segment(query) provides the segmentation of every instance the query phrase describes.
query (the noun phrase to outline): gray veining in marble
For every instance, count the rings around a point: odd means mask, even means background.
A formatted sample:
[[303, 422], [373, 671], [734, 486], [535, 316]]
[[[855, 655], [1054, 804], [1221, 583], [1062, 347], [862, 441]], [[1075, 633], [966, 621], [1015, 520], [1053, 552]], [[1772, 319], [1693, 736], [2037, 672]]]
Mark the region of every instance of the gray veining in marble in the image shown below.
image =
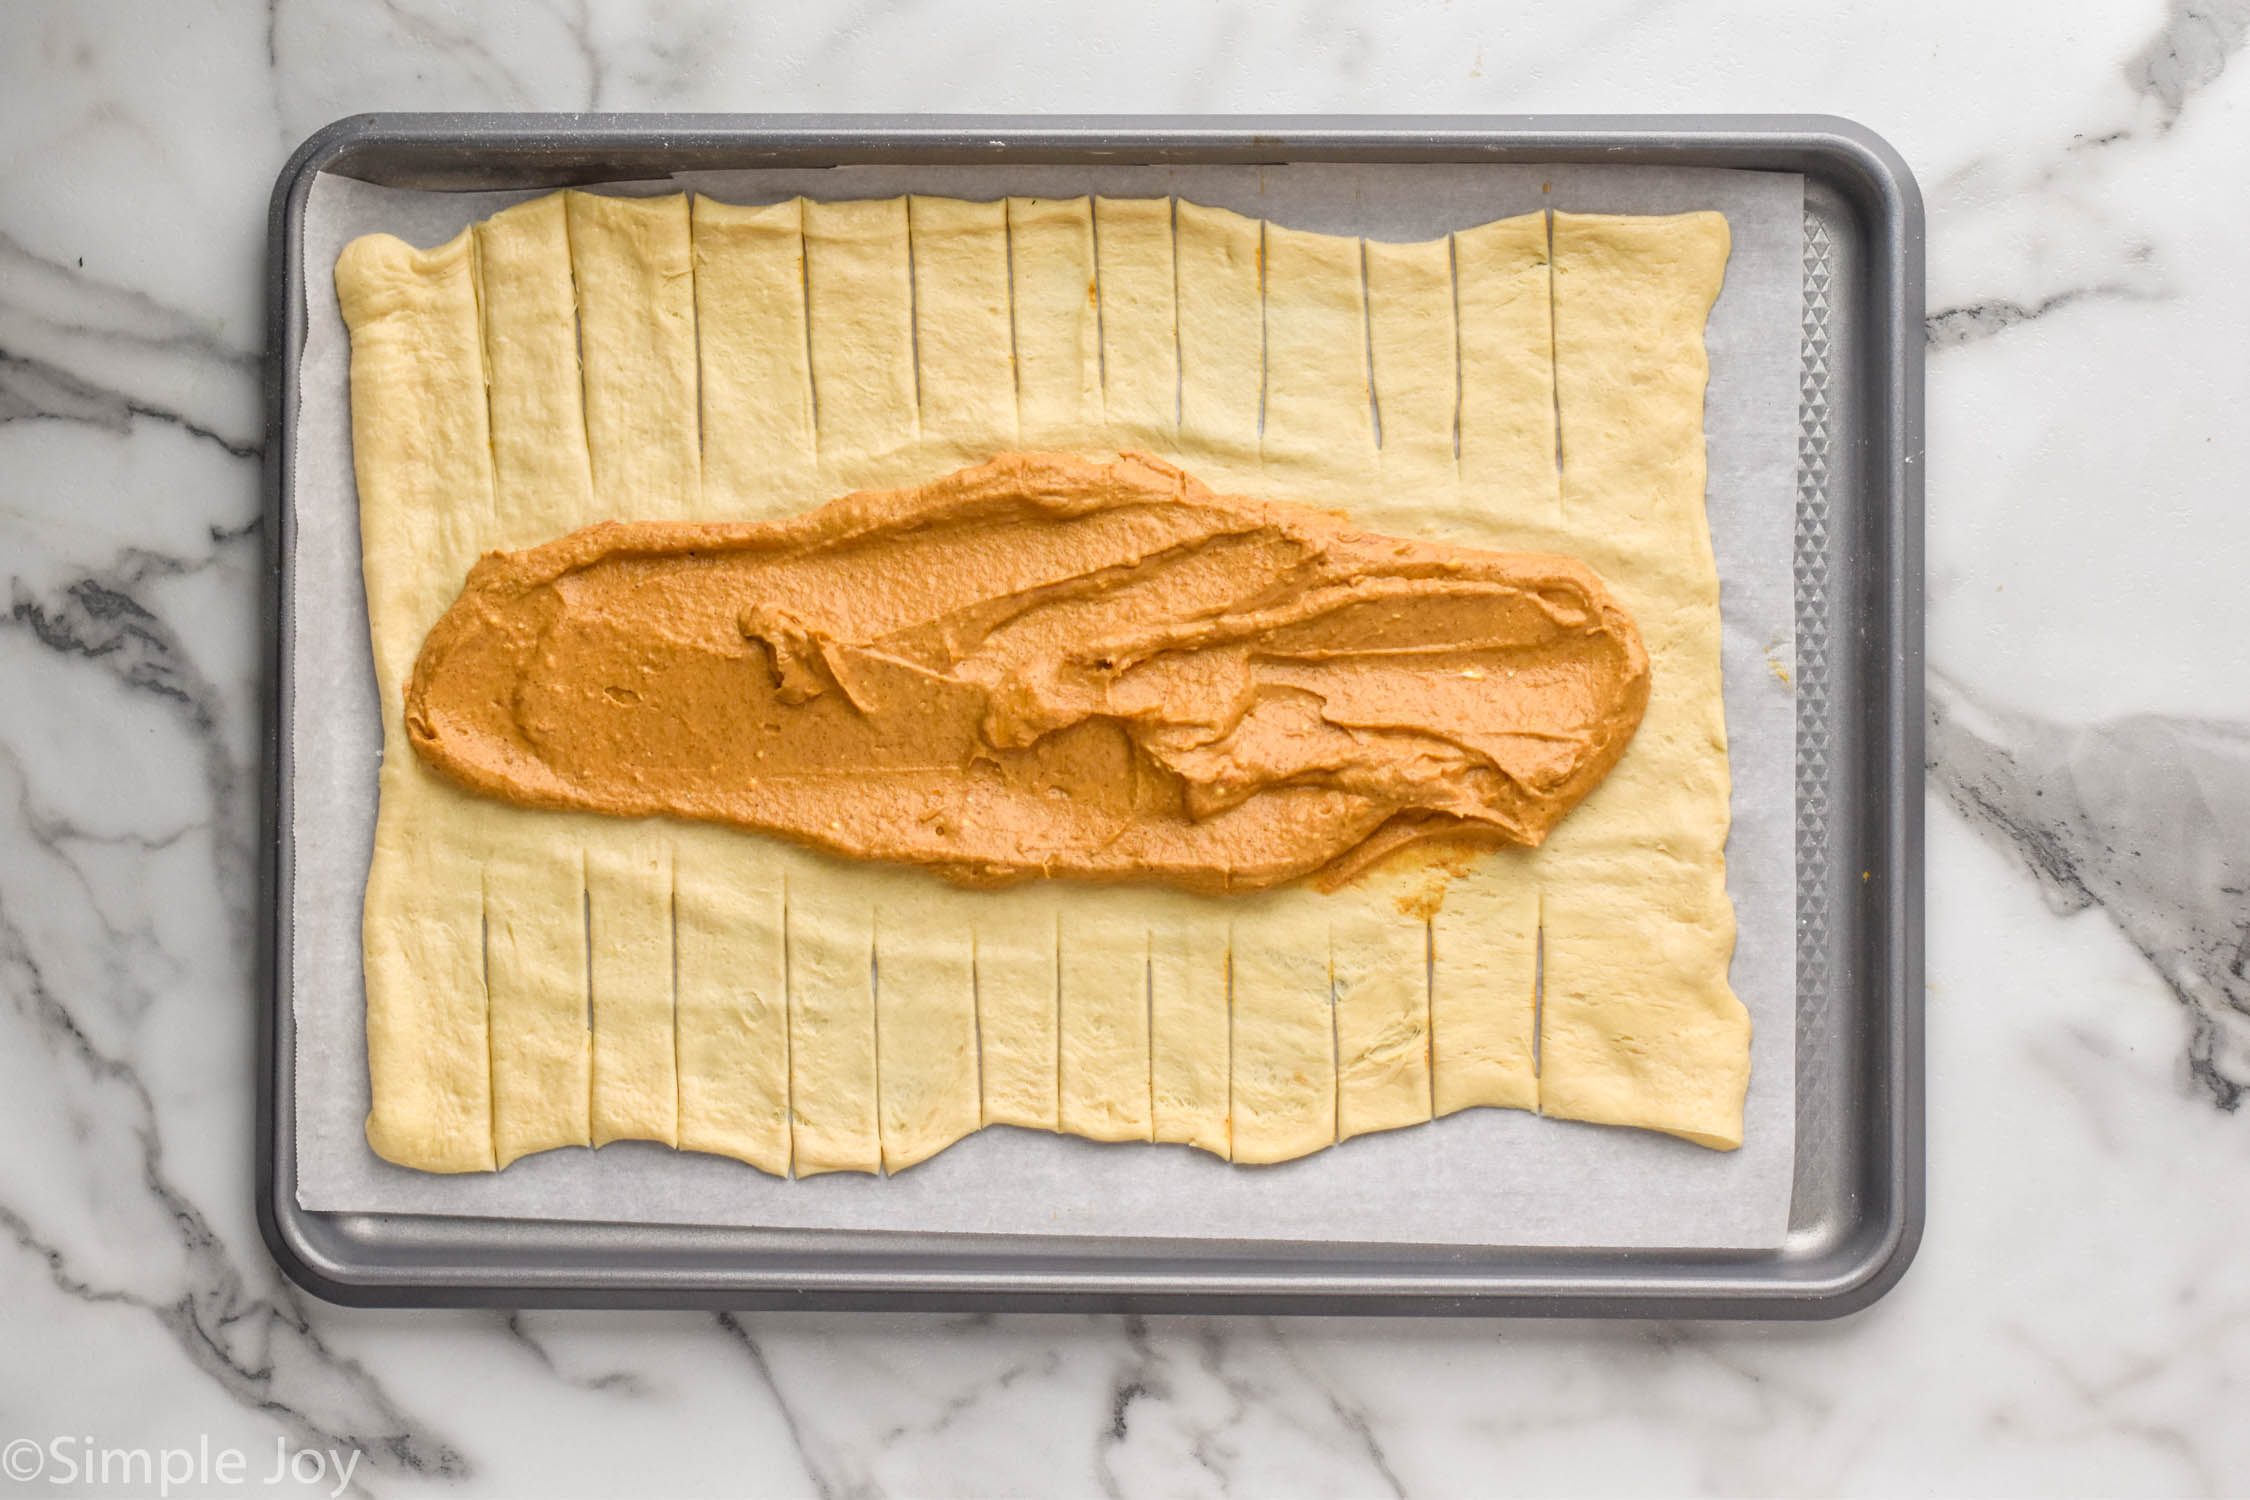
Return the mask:
[[2220, 1110], [2235, 1112], [2250, 1088], [2250, 723], [2136, 716], [2074, 729], [1975, 703], [1948, 679], [1932, 674], [1928, 742], [1933, 784], [1969, 823], [2016, 854], [2057, 914], [2068, 915], [2098, 905], [2143, 956], [2188, 1013], [2186, 1072]]
[[[2250, 1365], [2249, 1201], [2250, 861], [2250, 506], [2250, 386], [2245, 0], [1836, 8], [1202, 4], [1168, 0], [1128, 11], [914, 4], [789, 7], [664, 0], [461, 7], [425, 0], [31, 4], [0, 7], [0, 1122], [0, 1440], [238, 1447], [262, 1477], [276, 1448], [358, 1450], [349, 1492], [1264, 1495], [1687, 1493], [2229, 1494], [2250, 1485], [2250, 1434], [2235, 1408]], [[255, 775], [259, 283], [265, 192], [290, 147], [329, 118], [361, 108], [599, 108], [1081, 110], [1835, 110], [1890, 135], [1921, 174], [1931, 208], [1930, 1236], [1906, 1283], [1866, 1315], [1821, 1328], [345, 1311], [297, 1295], [265, 1260], [249, 1210], [251, 830]]]

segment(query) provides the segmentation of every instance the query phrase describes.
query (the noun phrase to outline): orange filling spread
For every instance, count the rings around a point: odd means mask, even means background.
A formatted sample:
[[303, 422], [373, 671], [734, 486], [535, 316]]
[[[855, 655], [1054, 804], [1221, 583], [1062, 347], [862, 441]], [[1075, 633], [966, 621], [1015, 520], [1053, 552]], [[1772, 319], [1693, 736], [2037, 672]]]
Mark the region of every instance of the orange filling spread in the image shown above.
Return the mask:
[[526, 550], [486, 555], [427, 638], [404, 694], [407, 734], [425, 762], [469, 789], [527, 806], [729, 823], [856, 858], [913, 863], [965, 884], [995, 885], [1038, 876], [1155, 881], [1201, 891], [1249, 891], [1304, 877], [1345, 880], [1396, 848], [1430, 839], [1535, 845], [1610, 770], [1637, 727], [1648, 696], [1648, 662], [1635, 626], [1592, 571], [1565, 556], [1511, 554], [1370, 534], [1334, 513], [1214, 492], [1173, 466], [1132, 453], [1109, 465], [1049, 454], [1007, 454], [916, 488], [854, 494], [789, 519], [764, 523], [603, 523]]

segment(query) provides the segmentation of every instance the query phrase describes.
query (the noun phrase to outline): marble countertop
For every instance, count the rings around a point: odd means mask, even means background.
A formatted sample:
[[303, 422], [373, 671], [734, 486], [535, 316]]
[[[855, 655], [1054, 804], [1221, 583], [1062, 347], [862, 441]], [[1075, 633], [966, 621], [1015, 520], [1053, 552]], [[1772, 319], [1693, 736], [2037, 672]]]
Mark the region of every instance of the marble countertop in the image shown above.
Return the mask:
[[[0, 1138], [0, 1493], [158, 1493], [167, 1448], [202, 1466], [171, 1492], [952, 1494], [2225, 1493], [2250, 1489], [2250, 1267], [2250, 666], [2250, 536], [2249, 179], [2250, 3], [2222, 0], [1823, 7], [1590, 5], [1158, 4], [1134, 7], [743, 6], [721, 0], [471, 7], [431, 0], [32, 4], [0, 11]], [[1819, 1326], [341, 1311], [292, 1290], [259, 1245], [249, 1184], [262, 252], [267, 190], [291, 147], [330, 118], [370, 108], [928, 110], [939, 111], [1822, 111], [1886, 134], [1918, 172], [1929, 204], [1929, 1220], [1920, 1261], [1865, 1314]], [[104, 1449], [146, 1453], [152, 1472], [91, 1473]]]

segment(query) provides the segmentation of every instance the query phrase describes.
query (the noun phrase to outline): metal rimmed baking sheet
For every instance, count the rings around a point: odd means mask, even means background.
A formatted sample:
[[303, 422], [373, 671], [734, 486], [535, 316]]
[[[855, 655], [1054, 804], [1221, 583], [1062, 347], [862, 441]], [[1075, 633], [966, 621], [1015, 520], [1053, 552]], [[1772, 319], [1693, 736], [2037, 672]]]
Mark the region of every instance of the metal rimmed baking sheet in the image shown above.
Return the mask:
[[[1861, 1290], [1910, 1243], [1915, 1204], [1910, 987], [1889, 981], [1913, 955], [1909, 866], [1913, 808], [1882, 783], [1846, 787], [1841, 768], [1867, 764], [1868, 729], [1909, 736], [1919, 718], [1890, 712], [1862, 724], [1823, 708], [1812, 828], [1801, 782], [1799, 868], [1873, 868], [1869, 833], [1900, 835], [1899, 854], [1853, 891], [1800, 887], [1799, 934], [1820, 933], [1823, 995], [1800, 995], [1800, 1030], [1819, 1039], [1818, 1056], [1799, 1048], [1798, 1171], [1789, 1247], [1756, 1253], [1309, 1244], [1305, 1240], [1163, 1241], [673, 1228], [303, 1212], [294, 1203], [285, 938], [291, 918], [285, 739], [272, 740], [273, 891], [260, 1209], [278, 1254], [322, 1293], [361, 1300], [628, 1301], [992, 1301], [1243, 1299], [1320, 1308], [1451, 1305], [1589, 1311], [1591, 1298], [1626, 1297], [1609, 1311], [1656, 1310], [1651, 1297], [1679, 1297], [1712, 1311], [1809, 1310], [1848, 1296], [1813, 1270], [1842, 1253], [1860, 1257], [1843, 1281]], [[1799, 590], [1800, 667], [1807, 636], [1893, 646], [1889, 660], [1831, 652], [1822, 704], [1895, 711], [1895, 702], [1865, 698], [1866, 669], [1891, 670], [1918, 647], [1918, 581], [1911, 572], [1919, 522], [1903, 461], [1888, 488], [1861, 463], [1911, 452], [1913, 348], [1868, 341], [1918, 300], [1911, 185], [1872, 147], [1838, 132], [1568, 124], [1545, 130], [1471, 122], [1149, 124], [1145, 122], [883, 122], [415, 117], [347, 122], [309, 143], [276, 191], [274, 529], [277, 569], [290, 554], [290, 384], [304, 330], [296, 228], [311, 174], [322, 169], [410, 187], [527, 186], [755, 165], [922, 162], [1588, 161], [1765, 168], [1806, 173], [1808, 216], [1830, 242], [1826, 451], [1837, 454], [1813, 499], [1825, 603], [1808, 618]], [[287, 636], [276, 624], [275, 712], [289, 686]], [[1865, 1191], [1870, 1169], [1893, 1179], [1889, 1195]], [[1864, 276], [1887, 264], [1897, 271], [1886, 290]], [[1862, 534], [1871, 517], [1884, 527], [1872, 552]], [[1889, 431], [1896, 445], [1869, 447], [1862, 435]], [[1868, 902], [1892, 907], [1865, 923]], [[1836, 975], [1868, 988], [1842, 993]], [[1901, 677], [1891, 696], [1919, 692]]]

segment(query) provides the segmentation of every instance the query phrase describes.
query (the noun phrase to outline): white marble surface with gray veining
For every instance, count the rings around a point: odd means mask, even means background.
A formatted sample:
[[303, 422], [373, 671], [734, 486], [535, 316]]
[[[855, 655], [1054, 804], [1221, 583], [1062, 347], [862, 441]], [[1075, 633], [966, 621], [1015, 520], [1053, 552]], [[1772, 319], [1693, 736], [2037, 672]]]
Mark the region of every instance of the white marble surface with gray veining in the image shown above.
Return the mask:
[[[167, 1448], [203, 1465], [171, 1493], [1435, 1496], [1501, 1493], [2250, 1494], [2250, 1191], [2250, 538], [2249, 0], [2073, 0], [1788, 7], [1622, 3], [1050, 6], [458, 0], [24, 0], [0, 8], [0, 1163], [0, 1492], [158, 1494]], [[260, 1249], [249, 1191], [262, 241], [267, 190], [290, 148], [332, 117], [369, 108], [937, 110], [942, 111], [1828, 111], [1888, 135], [1919, 173], [1929, 204], [1929, 1228], [1919, 1262], [1887, 1300], [1841, 1323], [1796, 1327], [1229, 1320], [344, 1312], [291, 1290]], [[98, 1481], [100, 1450], [147, 1454]]]

